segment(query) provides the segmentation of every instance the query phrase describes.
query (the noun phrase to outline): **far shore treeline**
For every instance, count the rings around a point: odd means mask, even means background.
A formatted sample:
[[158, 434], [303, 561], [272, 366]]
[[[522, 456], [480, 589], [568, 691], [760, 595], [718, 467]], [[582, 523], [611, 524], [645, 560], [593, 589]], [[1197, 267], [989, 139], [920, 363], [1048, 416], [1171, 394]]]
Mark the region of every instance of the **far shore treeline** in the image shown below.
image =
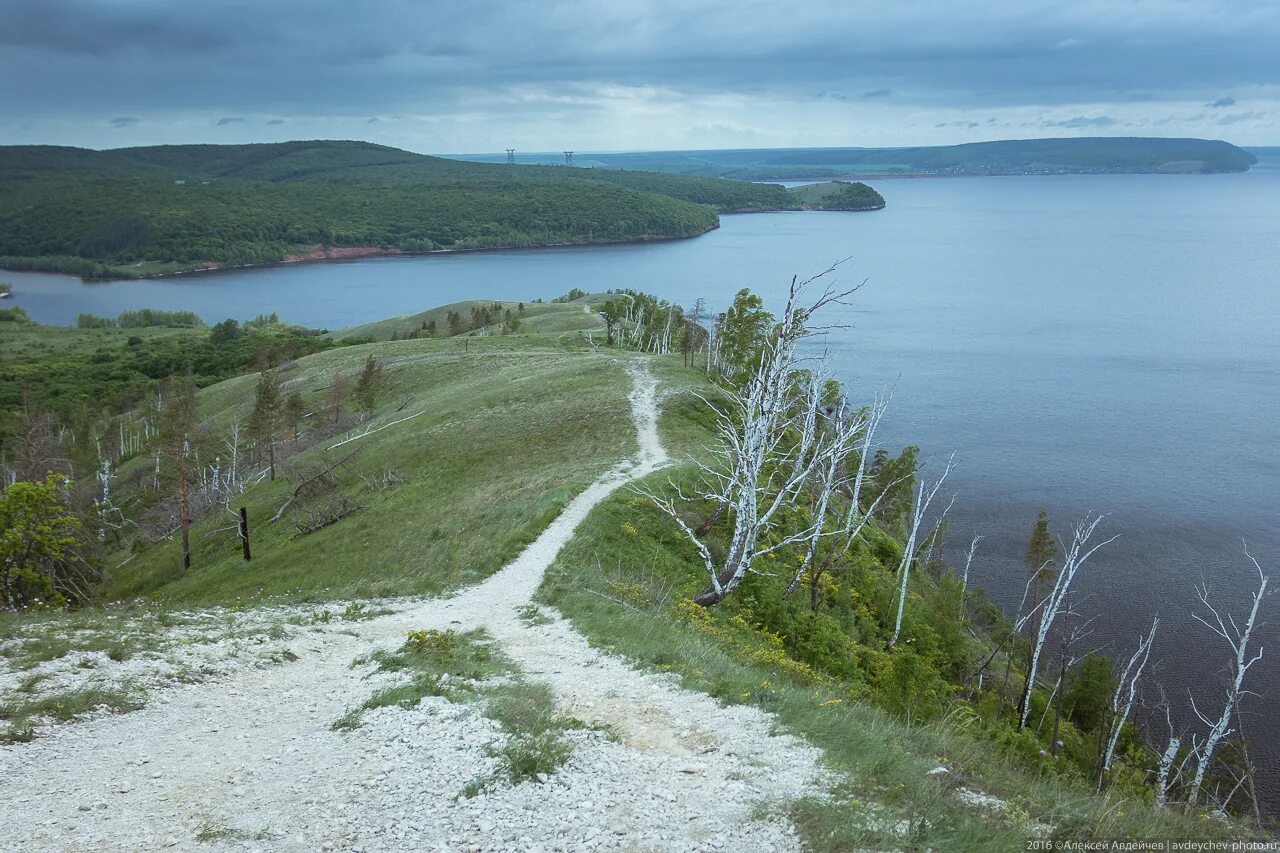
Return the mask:
[[[803, 209], [807, 201], [777, 185], [633, 171], [475, 163], [431, 157], [362, 142], [298, 142], [239, 146], [165, 146], [104, 151], [46, 146], [0, 147], [0, 268], [65, 272], [88, 278], [134, 278], [186, 271], [355, 254], [465, 250], [669, 239], [697, 236], [717, 227], [719, 212]], [[857, 204], [825, 204], [826, 209], [877, 209], [884, 201], [871, 189], [861, 184]]]

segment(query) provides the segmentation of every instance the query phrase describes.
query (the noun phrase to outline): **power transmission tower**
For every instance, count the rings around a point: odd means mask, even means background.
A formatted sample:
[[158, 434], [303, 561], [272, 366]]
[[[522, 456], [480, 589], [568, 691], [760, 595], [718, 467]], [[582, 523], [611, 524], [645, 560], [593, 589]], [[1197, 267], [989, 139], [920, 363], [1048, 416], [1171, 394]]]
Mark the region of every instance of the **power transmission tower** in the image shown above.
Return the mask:
[[506, 151], [507, 157], [506, 162], [509, 164], [515, 164], [515, 149], [509, 147]]
[[573, 166], [573, 157], [574, 151], [570, 150], [563, 152], [565, 157], [565, 166]]

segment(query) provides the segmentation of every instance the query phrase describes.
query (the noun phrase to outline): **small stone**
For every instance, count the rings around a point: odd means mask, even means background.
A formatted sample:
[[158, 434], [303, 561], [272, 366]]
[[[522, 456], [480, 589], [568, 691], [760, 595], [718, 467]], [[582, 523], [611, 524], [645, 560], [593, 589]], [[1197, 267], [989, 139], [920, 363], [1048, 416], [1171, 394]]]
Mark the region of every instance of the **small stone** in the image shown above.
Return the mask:
[[944, 766], [939, 766], [927, 772], [927, 776], [939, 776], [948, 774], [950, 771]]

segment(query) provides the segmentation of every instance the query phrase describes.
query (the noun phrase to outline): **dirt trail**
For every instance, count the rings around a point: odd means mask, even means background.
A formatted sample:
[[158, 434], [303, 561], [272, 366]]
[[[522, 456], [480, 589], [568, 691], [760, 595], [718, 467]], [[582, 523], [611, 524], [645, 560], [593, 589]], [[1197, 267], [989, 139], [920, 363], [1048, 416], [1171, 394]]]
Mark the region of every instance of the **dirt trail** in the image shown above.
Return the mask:
[[[666, 463], [656, 424], [656, 381], [643, 365], [631, 368], [635, 387], [631, 400], [641, 452], [582, 492], [516, 560], [476, 587], [340, 631], [312, 631], [291, 647], [300, 659], [275, 668], [245, 671], [216, 682], [160, 691], [142, 711], [64, 727], [27, 745], [0, 748], [0, 848], [16, 850], [465, 850], [694, 849], [797, 850], [793, 828], [780, 816], [751, 819], [757, 804], [812, 792], [822, 779], [817, 750], [790, 736], [771, 736], [771, 717], [747, 706], [722, 707], [705, 695], [683, 690], [666, 677], [637, 671], [619, 659], [594, 650], [561, 618], [533, 627], [518, 618], [553, 559], [591, 509], [616, 489]], [[351, 660], [374, 649], [397, 647], [408, 629], [485, 627], [529, 678], [550, 683], [565, 714], [610, 725], [621, 735], [616, 741], [596, 732], [573, 733], [575, 753], [548, 781], [498, 789], [471, 799], [456, 798], [464, 786], [494, 764], [486, 749], [503, 735], [473, 707], [430, 697], [414, 709], [388, 708], [366, 713], [362, 726], [351, 732], [334, 732], [330, 724], [388, 680]]]

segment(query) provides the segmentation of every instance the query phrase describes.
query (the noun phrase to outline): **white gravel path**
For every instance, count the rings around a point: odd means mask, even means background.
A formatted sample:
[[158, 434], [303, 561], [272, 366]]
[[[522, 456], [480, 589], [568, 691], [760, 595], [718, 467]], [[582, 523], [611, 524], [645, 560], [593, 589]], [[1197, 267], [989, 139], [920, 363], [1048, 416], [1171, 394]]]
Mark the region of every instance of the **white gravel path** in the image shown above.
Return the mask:
[[[824, 781], [818, 750], [791, 736], [772, 736], [770, 716], [749, 706], [727, 706], [593, 649], [563, 619], [529, 627], [515, 613], [529, 601], [544, 572], [591, 508], [617, 488], [667, 462], [656, 428], [656, 382], [644, 366], [637, 366], [632, 400], [641, 452], [580, 494], [516, 560], [483, 583], [448, 599], [425, 601], [389, 616], [295, 636], [289, 646], [299, 660], [264, 669], [244, 668], [216, 681], [158, 691], [144, 710], [61, 727], [29, 744], [0, 747], [0, 850], [581, 850], [588, 849], [769, 851], [799, 849], [793, 828], [780, 816], [751, 820], [756, 804], [817, 791]], [[493, 764], [486, 748], [505, 736], [472, 706], [429, 697], [415, 709], [387, 708], [367, 712], [358, 730], [335, 733], [330, 724], [389, 678], [350, 663], [373, 649], [398, 647], [408, 629], [484, 627], [528, 678], [550, 683], [565, 714], [610, 724], [621, 736], [616, 742], [598, 732], [570, 732], [576, 748], [568, 762], [548, 781], [498, 789], [471, 799], [456, 798], [463, 787]]]

